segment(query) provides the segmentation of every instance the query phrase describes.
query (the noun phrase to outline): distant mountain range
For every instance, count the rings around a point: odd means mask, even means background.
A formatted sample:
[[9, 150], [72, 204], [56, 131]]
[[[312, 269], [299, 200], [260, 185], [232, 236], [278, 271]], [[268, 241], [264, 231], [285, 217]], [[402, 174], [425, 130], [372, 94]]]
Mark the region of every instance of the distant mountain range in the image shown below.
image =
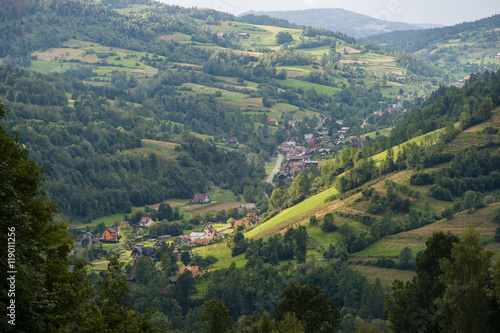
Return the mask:
[[441, 27], [437, 24], [413, 24], [387, 21], [378, 19], [369, 16], [342, 9], [337, 8], [333, 9], [313, 9], [301, 10], [279, 11], [252, 11], [239, 15], [242, 16], [249, 14], [260, 15], [265, 15], [276, 18], [288, 20], [290, 23], [328, 29], [333, 31], [337, 31], [356, 38], [364, 38], [383, 33], [402, 30], [415, 30]]

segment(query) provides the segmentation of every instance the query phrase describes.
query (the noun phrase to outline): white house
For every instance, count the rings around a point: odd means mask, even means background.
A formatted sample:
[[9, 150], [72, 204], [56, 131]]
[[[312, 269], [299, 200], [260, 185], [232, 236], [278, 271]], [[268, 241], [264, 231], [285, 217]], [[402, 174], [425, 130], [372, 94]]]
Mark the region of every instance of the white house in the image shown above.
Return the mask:
[[149, 227], [150, 225], [153, 221], [151, 217], [141, 217], [141, 219], [139, 221], [139, 225], [142, 226]]
[[192, 231], [190, 235], [191, 240], [194, 241], [197, 239], [205, 239], [206, 237], [206, 233], [203, 231]]

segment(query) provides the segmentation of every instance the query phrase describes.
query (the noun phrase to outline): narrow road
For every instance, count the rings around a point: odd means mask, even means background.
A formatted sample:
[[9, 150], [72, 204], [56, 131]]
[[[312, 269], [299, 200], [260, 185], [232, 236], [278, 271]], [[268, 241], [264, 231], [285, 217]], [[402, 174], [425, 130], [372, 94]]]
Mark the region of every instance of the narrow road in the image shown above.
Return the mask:
[[266, 181], [266, 182], [271, 183], [272, 183], [273, 178], [276, 173], [278, 172], [284, 157], [279, 152], [278, 155], [274, 169], [272, 171], [268, 177]]

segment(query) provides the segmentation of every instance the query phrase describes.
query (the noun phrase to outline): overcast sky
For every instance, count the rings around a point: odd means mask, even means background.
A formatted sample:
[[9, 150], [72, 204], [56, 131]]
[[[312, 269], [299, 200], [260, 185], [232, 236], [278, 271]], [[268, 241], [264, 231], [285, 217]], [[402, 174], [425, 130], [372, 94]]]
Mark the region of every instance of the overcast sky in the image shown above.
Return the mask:
[[446, 25], [452, 25], [466, 21], [473, 21], [500, 13], [500, 0], [476, 0], [472, 1], [460, 0], [336, 0], [160, 0], [161, 2], [189, 7], [210, 8], [230, 13], [237, 15], [251, 10], [260, 11], [290, 10], [316, 8], [342, 8], [380, 19], [411, 23], [432, 23]]

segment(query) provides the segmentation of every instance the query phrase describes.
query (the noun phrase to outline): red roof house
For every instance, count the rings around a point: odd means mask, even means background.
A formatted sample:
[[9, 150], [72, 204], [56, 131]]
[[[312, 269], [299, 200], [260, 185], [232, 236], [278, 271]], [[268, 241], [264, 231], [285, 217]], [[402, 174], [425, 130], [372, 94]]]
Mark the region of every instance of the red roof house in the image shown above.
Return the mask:
[[139, 225], [142, 226], [147, 226], [145, 227], [151, 226], [149, 225], [153, 222], [151, 218], [152, 217], [141, 217], [141, 219], [139, 221]]

